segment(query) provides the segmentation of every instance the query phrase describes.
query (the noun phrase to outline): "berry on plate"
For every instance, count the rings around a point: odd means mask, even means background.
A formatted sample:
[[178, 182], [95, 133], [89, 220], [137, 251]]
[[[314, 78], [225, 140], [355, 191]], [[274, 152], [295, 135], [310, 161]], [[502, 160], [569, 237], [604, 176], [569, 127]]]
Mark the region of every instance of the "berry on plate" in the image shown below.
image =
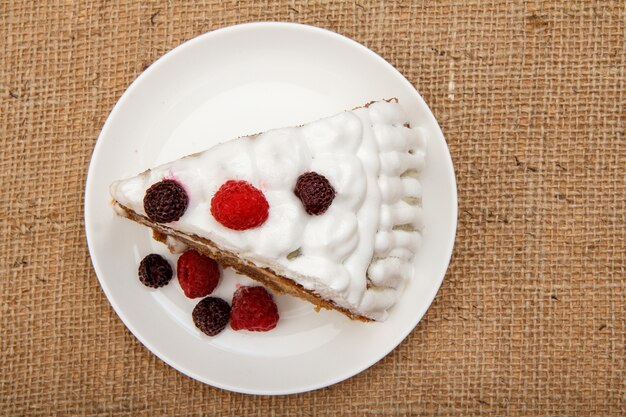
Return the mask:
[[221, 332], [226, 326], [229, 320], [231, 308], [225, 300], [215, 297], [208, 297], [201, 300], [195, 307], [192, 313], [192, 316], [195, 326], [208, 336], [214, 336]]
[[268, 331], [276, 327], [279, 317], [277, 307], [270, 293], [264, 287], [258, 286], [241, 286], [234, 294], [232, 302], [231, 317], [231, 327], [235, 330]]
[[220, 271], [217, 262], [210, 258], [201, 254], [194, 250], [188, 250], [179, 257], [177, 265], [177, 274], [180, 286], [185, 294], [188, 298], [195, 298], [207, 296], [214, 290], [218, 283], [220, 278]]
[[143, 258], [138, 269], [139, 280], [146, 286], [154, 288], [158, 288], [168, 284], [174, 274], [168, 261], [160, 255], [156, 254], [150, 254]]

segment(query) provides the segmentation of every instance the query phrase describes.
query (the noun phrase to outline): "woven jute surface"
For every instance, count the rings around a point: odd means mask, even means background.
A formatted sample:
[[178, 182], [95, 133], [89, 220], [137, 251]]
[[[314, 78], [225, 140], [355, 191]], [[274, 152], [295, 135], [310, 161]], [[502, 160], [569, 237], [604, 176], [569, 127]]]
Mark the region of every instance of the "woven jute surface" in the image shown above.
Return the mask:
[[[501, 0], [387, 2], [362, 0], [346, 2], [215, 1], [197, 2], [119, 0], [95, 2], [0, 0], [0, 237], [0, 415], [245, 415], [570, 415], [618, 416], [626, 414], [626, 257], [625, 253], [626, 173], [626, 7], [623, 1], [530, 2]], [[88, 255], [83, 224], [83, 192], [90, 155], [106, 116], [130, 82], [163, 53], [198, 34], [233, 24], [261, 20], [296, 21], [331, 29], [365, 44], [397, 67], [421, 92], [441, 124], [450, 147], [458, 179], [459, 225], [452, 263], [439, 294], [422, 322], [396, 350], [367, 371], [335, 386], [302, 395], [259, 397], [230, 393], [193, 381], [160, 361], [137, 341], [115, 314], [99, 286]]]

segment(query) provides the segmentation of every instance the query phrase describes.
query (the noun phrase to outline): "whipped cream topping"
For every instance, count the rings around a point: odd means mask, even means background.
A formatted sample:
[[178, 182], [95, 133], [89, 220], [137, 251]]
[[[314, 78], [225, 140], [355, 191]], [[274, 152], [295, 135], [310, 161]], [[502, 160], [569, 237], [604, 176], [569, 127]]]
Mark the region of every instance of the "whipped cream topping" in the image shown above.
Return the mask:
[[[298, 127], [283, 128], [226, 142], [210, 149], [149, 170], [135, 177], [111, 184], [111, 194], [116, 201], [144, 216], [143, 197], [149, 187], [165, 178], [177, 180], [185, 189], [189, 197], [189, 206], [181, 219], [166, 225], [189, 235], [206, 238], [262, 267], [267, 267], [325, 298], [357, 314], [382, 322], [387, 316], [387, 309], [395, 303], [412, 271], [411, 260], [418, 246], [423, 222], [421, 210], [421, 186], [416, 176], [423, 167], [426, 145], [420, 128], [408, 128], [408, 119], [397, 102], [381, 101]], [[223, 183], [231, 179], [247, 181], [263, 192], [270, 206], [268, 219], [259, 227], [243, 231], [231, 230], [218, 223], [210, 213], [210, 200]], [[336, 190], [336, 197], [326, 212], [318, 216], [309, 215], [293, 192], [298, 175], [311, 171], [325, 176]]]

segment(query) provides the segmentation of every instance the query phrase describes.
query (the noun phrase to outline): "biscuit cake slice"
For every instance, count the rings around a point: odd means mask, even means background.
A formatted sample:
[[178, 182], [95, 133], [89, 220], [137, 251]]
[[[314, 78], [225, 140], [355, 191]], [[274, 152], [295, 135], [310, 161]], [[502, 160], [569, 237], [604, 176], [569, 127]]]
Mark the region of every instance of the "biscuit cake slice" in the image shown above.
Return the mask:
[[277, 129], [228, 141], [206, 150], [148, 170], [136, 176], [113, 183], [110, 190], [117, 213], [153, 229], [156, 236], [173, 247], [183, 244], [195, 249], [281, 293], [287, 293], [309, 301], [318, 307], [340, 311], [351, 319], [366, 321], [383, 321], [403, 290], [404, 282], [412, 276], [412, 259], [420, 241], [423, 224], [421, 205], [422, 191], [418, 179], [425, 160], [426, 142], [420, 127], [410, 127], [406, 114], [396, 99], [376, 102], [301, 126]]

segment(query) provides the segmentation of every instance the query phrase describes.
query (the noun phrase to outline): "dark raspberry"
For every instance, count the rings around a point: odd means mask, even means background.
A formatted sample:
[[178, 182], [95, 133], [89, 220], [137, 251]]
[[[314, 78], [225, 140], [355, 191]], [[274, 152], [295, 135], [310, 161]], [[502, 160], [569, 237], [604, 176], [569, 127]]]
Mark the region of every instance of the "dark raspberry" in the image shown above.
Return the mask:
[[262, 192], [246, 181], [234, 180], [229, 180], [223, 184], [213, 197], [211, 201], [211, 212], [215, 219], [225, 227], [235, 230], [244, 230], [260, 226], [267, 220], [269, 213], [269, 205]]
[[307, 213], [313, 215], [320, 215], [324, 213], [332, 203], [336, 193], [334, 189], [327, 178], [315, 172], [308, 172], [299, 176], [297, 180], [294, 192], [297, 197], [301, 200]]
[[203, 297], [210, 294], [216, 287], [220, 278], [220, 271], [216, 261], [193, 250], [188, 250], [179, 257], [177, 264], [177, 274], [180, 286], [185, 294], [188, 298], [194, 298]]
[[139, 280], [145, 285], [149, 287], [156, 288], [162, 287], [169, 283], [173, 275], [172, 269], [168, 261], [158, 254], [149, 254], [140, 263], [138, 270]]
[[258, 286], [241, 286], [234, 294], [232, 302], [231, 319], [231, 327], [235, 330], [264, 331], [268, 331], [276, 327], [279, 317], [277, 307], [270, 293], [264, 287]]
[[151, 186], [146, 192], [143, 201], [145, 211], [149, 218], [155, 222], [164, 223], [172, 222], [177, 220], [185, 213], [189, 200], [187, 194], [181, 185], [177, 182], [173, 180], [165, 179]]
[[229, 320], [231, 308], [225, 300], [215, 297], [208, 297], [203, 299], [197, 304], [192, 313], [192, 316], [195, 326], [207, 335], [214, 336], [221, 332], [226, 326]]

